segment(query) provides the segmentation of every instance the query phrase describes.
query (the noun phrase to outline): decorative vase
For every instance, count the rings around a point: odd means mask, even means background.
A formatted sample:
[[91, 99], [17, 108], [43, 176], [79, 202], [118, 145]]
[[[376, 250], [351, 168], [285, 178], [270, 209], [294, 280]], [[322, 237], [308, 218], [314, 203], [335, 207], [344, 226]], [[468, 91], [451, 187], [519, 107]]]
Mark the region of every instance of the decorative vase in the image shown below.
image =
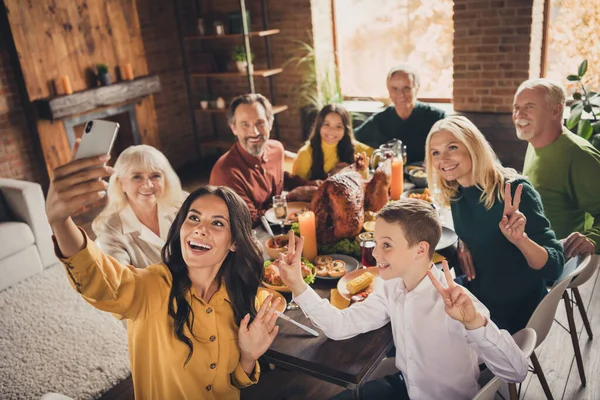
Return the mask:
[[201, 102], [200, 100], [200, 105], [201, 109], [205, 110], [208, 109], [209, 105], [209, 101], [207, 100], [202, 100]]
[[216, 101], [216, 108], [219, 109], [224, 109], [226, 106], [226, 104], [225, 100], [221, 97], [219, 97]]
[[111, 84], [111, 79], [109, 73], [103, 73], [97, 75], [97, 79], [101, 86], [107, 86]]
[[247, 72], [247, 61], [236, 61], [236, 66], [238, 71], [241, 72]]

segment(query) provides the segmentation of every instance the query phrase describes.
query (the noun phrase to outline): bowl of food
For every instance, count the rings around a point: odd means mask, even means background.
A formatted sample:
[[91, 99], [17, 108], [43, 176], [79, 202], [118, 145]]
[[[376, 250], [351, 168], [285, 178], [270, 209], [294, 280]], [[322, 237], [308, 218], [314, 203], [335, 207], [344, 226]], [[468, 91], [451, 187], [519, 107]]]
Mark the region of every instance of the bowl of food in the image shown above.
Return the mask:
[[[264, 266], [265, 269], [262, 284], [266, 287], [273, 290], [290, 293], [291, 289], [284, 285], [280, 274], [279, 267], [271, 261], [265, 261]], [[314, 283], [315, 273], [315, 269], [314, 265], [304, 258], [302, 256], [301, 263], [301, 268], [304, 281], [308, 284]]]
[[268, 256], [272, 259], [277, 259], [280, 253], [287, 253], [288, 247], [289, 238], [287, 234], [277, 235], [268, 239], [265, 243], [265, 248]]
[[426, 201], [433, 205], [433, 201], [429, 188], [424, 188], [419, 189], [414, 189], [406, 191], [402, 193], [401, 198], [414, 198]]
[[427, 180], [427, 176], [426, 172], [424, 168], [417, 168], [413, 169], [408, 172], [410, 182], [411, 181], [418, 188], [426, 188], [428, 185]]

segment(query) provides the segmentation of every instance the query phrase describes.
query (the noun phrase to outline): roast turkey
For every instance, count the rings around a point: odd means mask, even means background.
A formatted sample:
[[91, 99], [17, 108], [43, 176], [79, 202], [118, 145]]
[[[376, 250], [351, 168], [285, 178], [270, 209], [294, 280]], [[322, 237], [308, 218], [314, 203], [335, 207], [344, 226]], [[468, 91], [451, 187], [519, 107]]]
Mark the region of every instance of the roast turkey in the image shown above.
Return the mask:
[[320, 244], [334, 243], [345, 238], [353, 238], [361, 232], [364, 221], [365, 210], [377, 212], [389, 201], [388, 193], [390, 184], [391, 168], [391, 162], [387, 161], [380, 164], [372, 179], [368, 181], [368, 162], [364, 153], [358, 153], [354, 163], [325, 180], [313, 197], [309, 209], [315, 213], [317, 239]]

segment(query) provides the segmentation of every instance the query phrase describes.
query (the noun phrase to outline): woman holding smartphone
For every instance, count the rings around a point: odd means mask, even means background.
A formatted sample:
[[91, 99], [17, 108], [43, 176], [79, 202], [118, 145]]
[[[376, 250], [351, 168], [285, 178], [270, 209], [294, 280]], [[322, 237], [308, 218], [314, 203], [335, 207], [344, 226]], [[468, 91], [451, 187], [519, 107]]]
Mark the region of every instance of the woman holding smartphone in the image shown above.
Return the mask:
[[180, 181], [166, 157], [159, 150], [147, 145], [136, 145], [128, 148], [120, 154], [114, 165], [116, 172], [110, 178], [107, 193], [108, 202], [105, 208], [93, 221], [92, 228], [97, 237], [96, 242], [105, 254], [112, 256], [122, 263], [131, 265], [137, 268], [144, 268], [161, 260], [161, 250], [165, 243], [169, 229], [186, 195], [182, 190]]
[[54, 170], [46, 204], [48, 220], [54, 233], [55, 251], [64, 265], [71, 284], [94, 307], [129, 320], [128, 327], [129, 348], [135, 397], [139, 399], [203, 398], [218, 399], [239, 399], [239, 389], [257, 382], [259, 371], [257, 360], [268, 348], [278, 332], [274, 310], [278, 303], [269, 296], [257, 312], [255, 308], [256, 294], [264, 271], [262, 255], [252, 237], [250, 213], [242, 199], [228, 188], [208, 186], [198, 189], [185, 200], [170, 229], [162, 254], [162, 262], [143, 269], [131, 268], [104, 254], [72, 220], [71, 215], [85, 206], [105, 196], [107, 184], [100, 179], [115, 172], [104, 164], [109, 156], [101, 156], [72, 161]]

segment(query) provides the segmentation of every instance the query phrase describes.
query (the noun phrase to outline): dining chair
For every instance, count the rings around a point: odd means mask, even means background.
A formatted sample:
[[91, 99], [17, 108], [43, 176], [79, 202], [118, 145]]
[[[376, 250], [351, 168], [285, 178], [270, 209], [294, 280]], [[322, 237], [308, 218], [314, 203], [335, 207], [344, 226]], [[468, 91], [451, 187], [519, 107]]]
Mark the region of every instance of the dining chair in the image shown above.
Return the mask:
[[[548, 400], [553, 400], [552, 394], [538, 359], [535, 353], [535, 351], [546, 338], [552, 326], [558, 305], [563, 295], [572, 279], [572, 274], [569, 274], [563, 279], [555, 284], [554, 286], [538, 305], [530, 318], [526, 327], [534, 330], [536, 334], [536, 340], [530, 356], [533, 366], [533, 373], [537, 374], [544, 392]], [[518, 400], [518, 394], [516, 384], [509, 383], [510, 400]]]
[[500, 387], [502, 382], [498, 376], [494, 376], [488, 383], [479, 390], [472, 400], [494, 400], [496, 393]]
[[[592, 340], [593, 336], [583, 301], [579, 292], [578, 287], [589, 280], [595, 273], [600, 257], [588, 255], [586, 256], [580, 256], [571, 258], [565, 265], [564, 270], [566, 271], [573, 270], [566, 275], [572, 279], [563, 295], [564, 302], [567, 316], [568, 328], [559, 323], [570, 335], [573, 345], [578, 370], [582, 386], [586, 386], [586, 379], [580, 345], [574, 318], [573, 308], [574, 304], [578, 307], [589, 338]], [[571, 289], [572, 298], [569, 297], [568, 289]]]

